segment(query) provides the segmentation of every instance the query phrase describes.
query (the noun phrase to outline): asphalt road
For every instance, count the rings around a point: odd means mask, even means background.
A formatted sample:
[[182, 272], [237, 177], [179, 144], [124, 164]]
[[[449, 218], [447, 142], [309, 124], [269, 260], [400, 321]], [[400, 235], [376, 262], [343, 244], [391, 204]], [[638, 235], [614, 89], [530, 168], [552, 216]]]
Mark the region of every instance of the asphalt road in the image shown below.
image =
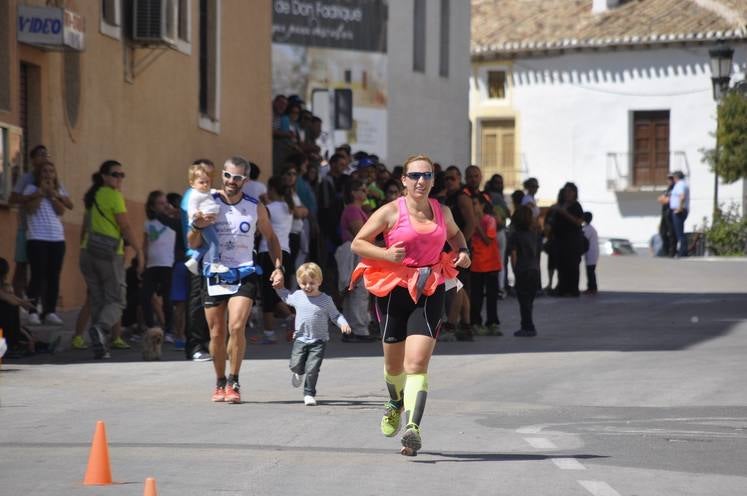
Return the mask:
[[[384, 495], [401, 491], [412, 496], [449, 494], [614, 496], [619, 495], [738, 495], [747, 494], [747, 359], [747, 261], [656, 260], [646, 257], [603, 257], [598, 267], [601, 294], [577, 299], [538, 298], [535, 311], [539, 337], [515, 338], [508, 332], [517, 329], [518, 305], [512, 298], [499, 303], [505, 337], [480, 337], [473, 343], [439, 343], [431, 368], [429, 400], [423, 425], [423, 449], [415, 459], [398, 455], [399, 440], [383, 438], [378, 429], [385, 393], [379, 344], [341, 343], [335, 335], [319, 379], [319, 407], [303, 407], [301, 391], [291, 387], [287, 367], [288, 345], [250, 346], [241, 373], [243, 405], [212, 404], [209, 400], [213, 380], [211, 363], [183, 362], [180, 353], [165, 349], [163, 362], [141, 362], [137, 350], [116, 353], [111, 361], [95, 363], [86, 352], [66, 351], [50, 357], [5, 361], [0, 369], [0, 495], [142, 495], [145, 477], [156, 477], [160, 495], [237, 495], [241, 494]], [[96, 420], [106, 421], [112, 471], [117, 484], [98, 487], [81, 485]]]

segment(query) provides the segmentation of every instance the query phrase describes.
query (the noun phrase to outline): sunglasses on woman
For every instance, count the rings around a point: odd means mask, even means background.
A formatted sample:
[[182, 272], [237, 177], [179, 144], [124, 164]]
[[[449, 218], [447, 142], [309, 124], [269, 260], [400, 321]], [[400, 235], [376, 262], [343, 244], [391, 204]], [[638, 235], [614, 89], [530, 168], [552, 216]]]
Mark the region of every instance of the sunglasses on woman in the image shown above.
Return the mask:
[[223, 178], [229, 180], [231, 180], [235, 182], [243, 182], [248, 176], [237, 174], [233, 174], [228, 171], [224, 170], [223, 173]]
[[108, 174], [106, 174], [112, 177], [117, 179], [121, 179], [125, 178], [125, 173], [123, 172], [112, 172]]
[[416, 182], [422, 178], [427, 181], [431, 180], [433, 177], [433, 172], [408, 172], [407, 174], [406, 172], [406, 177]]

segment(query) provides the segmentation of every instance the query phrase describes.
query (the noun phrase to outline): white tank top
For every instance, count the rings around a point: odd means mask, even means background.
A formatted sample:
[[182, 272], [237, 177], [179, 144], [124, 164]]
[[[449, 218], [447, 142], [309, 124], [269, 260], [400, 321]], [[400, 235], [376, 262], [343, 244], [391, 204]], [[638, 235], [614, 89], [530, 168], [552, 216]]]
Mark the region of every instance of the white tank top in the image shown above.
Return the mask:
[[213, 196], [220, 206], [215, 223], [212, 225], [216, 233], [218, 244], [216, 258], [207, 262], [218, 262], [230, 268], [236, 268], [253, 264], [253, 252], [257, 218], [257, 210], [258, 200], [244, 194], [240, 200], [234, 205], [227, 204], [219, 193], [215, 193]]
[[[291, 231], [291, 226], [293, 221], [293, 217], [287, 204], [285, 201], [274, 201], [266, 205], [270, 217], [272, 228], [276, 235], [282, 250], [290, 254], [289, 241], [289, 235]], [[267, 240], [263, 236], [259, 245], [259, 252], [269, 252]]]

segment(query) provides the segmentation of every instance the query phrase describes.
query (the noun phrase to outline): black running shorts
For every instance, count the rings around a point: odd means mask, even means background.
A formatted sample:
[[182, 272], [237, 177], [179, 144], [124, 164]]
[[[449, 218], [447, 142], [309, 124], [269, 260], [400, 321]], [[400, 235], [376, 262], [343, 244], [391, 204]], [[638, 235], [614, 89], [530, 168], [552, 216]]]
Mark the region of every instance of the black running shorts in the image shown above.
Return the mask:
[[207, 279], [203, 277], [203, 304], [205, 308], [215, 307], [227, 301], [232, 297], [238, 296], [247, 297], [256, 302], [257, 297], [259, 280], [257, 274], [252, 274], [242, 279], [238, 292], [228, 295], [220, 295], [212, 296], [208, 294], [207, 283]]
[[383, 343], [396, 343], [404, 341], [409, 335], [424, 335], [436, 339], [440, 328], [444, 311], [445, 292], [443, 283], [437, 287], [433, 294], [429, 296], [422, 295], [416, 303], [412, 301], [407, 288], [397, 286], [388, 296], [376, 297], [376, 309]]

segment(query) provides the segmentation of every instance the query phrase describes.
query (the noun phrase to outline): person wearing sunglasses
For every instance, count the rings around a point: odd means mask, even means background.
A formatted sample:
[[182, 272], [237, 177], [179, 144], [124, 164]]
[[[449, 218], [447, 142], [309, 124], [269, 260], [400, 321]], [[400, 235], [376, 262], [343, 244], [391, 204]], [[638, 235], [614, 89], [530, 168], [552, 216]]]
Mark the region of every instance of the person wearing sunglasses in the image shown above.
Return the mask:
[[[88, 331], [95, 359], [109, 358], [109, 336], [119, 323], [126, 304], [125, 287], [124, 244], [134, 250], [137, 261], [137, 274], [143, 274], [145, 259], [128, 218], [125, 202], [121, 189], [125, 174], [120, 163], [113, 160], [108, 160], [101, 164], [98, 172], [93, 175], [93, 183], [84, 196], [84, 204], [86, 209], [79, 264], [86, 283], [92, 325]], [[114, 347], [122, 347], [123, 342], [120, 336], [114, 336]], [[107, 238], [114, 243], [101, 242]]]
[[[241, 403], [239, 380], [239, 372], [246, 348], [245, 327], [258, 291], [259, 285], [253, 258], [255, 232], [259, 231], [267, 241], [274, 270], [263, 277], [270, 277], [274, 284], [283, 285], [284, 275], [280, 243], [272, 228], [266, 207], [256, 199], [241, 193], [250, 168], [249, 162], [242, 157], [235, 156], [227, 160], [221, 173], [223, 187], [214, 195], [220, 207], [217, 214], [207, 215], [197, 212], [191, 222], [188, 238], [189, 246], [194, 249], [199, 248], [203, 242], [202, 231], [212, 224], [217, 237], [217, 250], [208, 250], [203, 259], [204, 309], [211, 337], [209, 346], [216, 377], [216, 386], [212, 396], [213, 402]], [[226, 361], [230, 354], [230, 374], [226, 377]]]
[[[404, 164], [402, 180], [406, 195], [386, 204], [372, 214], [356, 235], [351, 245], [352, 251], [362, 259], [351, 276], [351, 288], [361, 276], [368, 291], [375, 296], [383, 344], [385, 367], [385, 380], [390, 397], [381, 422], [381, 433], [389, 438], [399, 433], [403, 408], [407, 415], [405, 431], [401, 439], [401, 455], [415, 456], [422, 445], [420, 427], [428, 391], [428, 365], [436, 343], [444, 310], [446, 286], [456, 284], [457, 268], [469, 268], [471, 261], [465, 238], [455, 223], [450, 210], [429, 197], [434, 175], [432, 160], [425, 156], [418, 155], [409, 158]], [[377, 246], [374, 241], [379, 234], [384, 234], [385, 246]], [[447, 241], [453, 251], [447, 254], [441, 251]]]

